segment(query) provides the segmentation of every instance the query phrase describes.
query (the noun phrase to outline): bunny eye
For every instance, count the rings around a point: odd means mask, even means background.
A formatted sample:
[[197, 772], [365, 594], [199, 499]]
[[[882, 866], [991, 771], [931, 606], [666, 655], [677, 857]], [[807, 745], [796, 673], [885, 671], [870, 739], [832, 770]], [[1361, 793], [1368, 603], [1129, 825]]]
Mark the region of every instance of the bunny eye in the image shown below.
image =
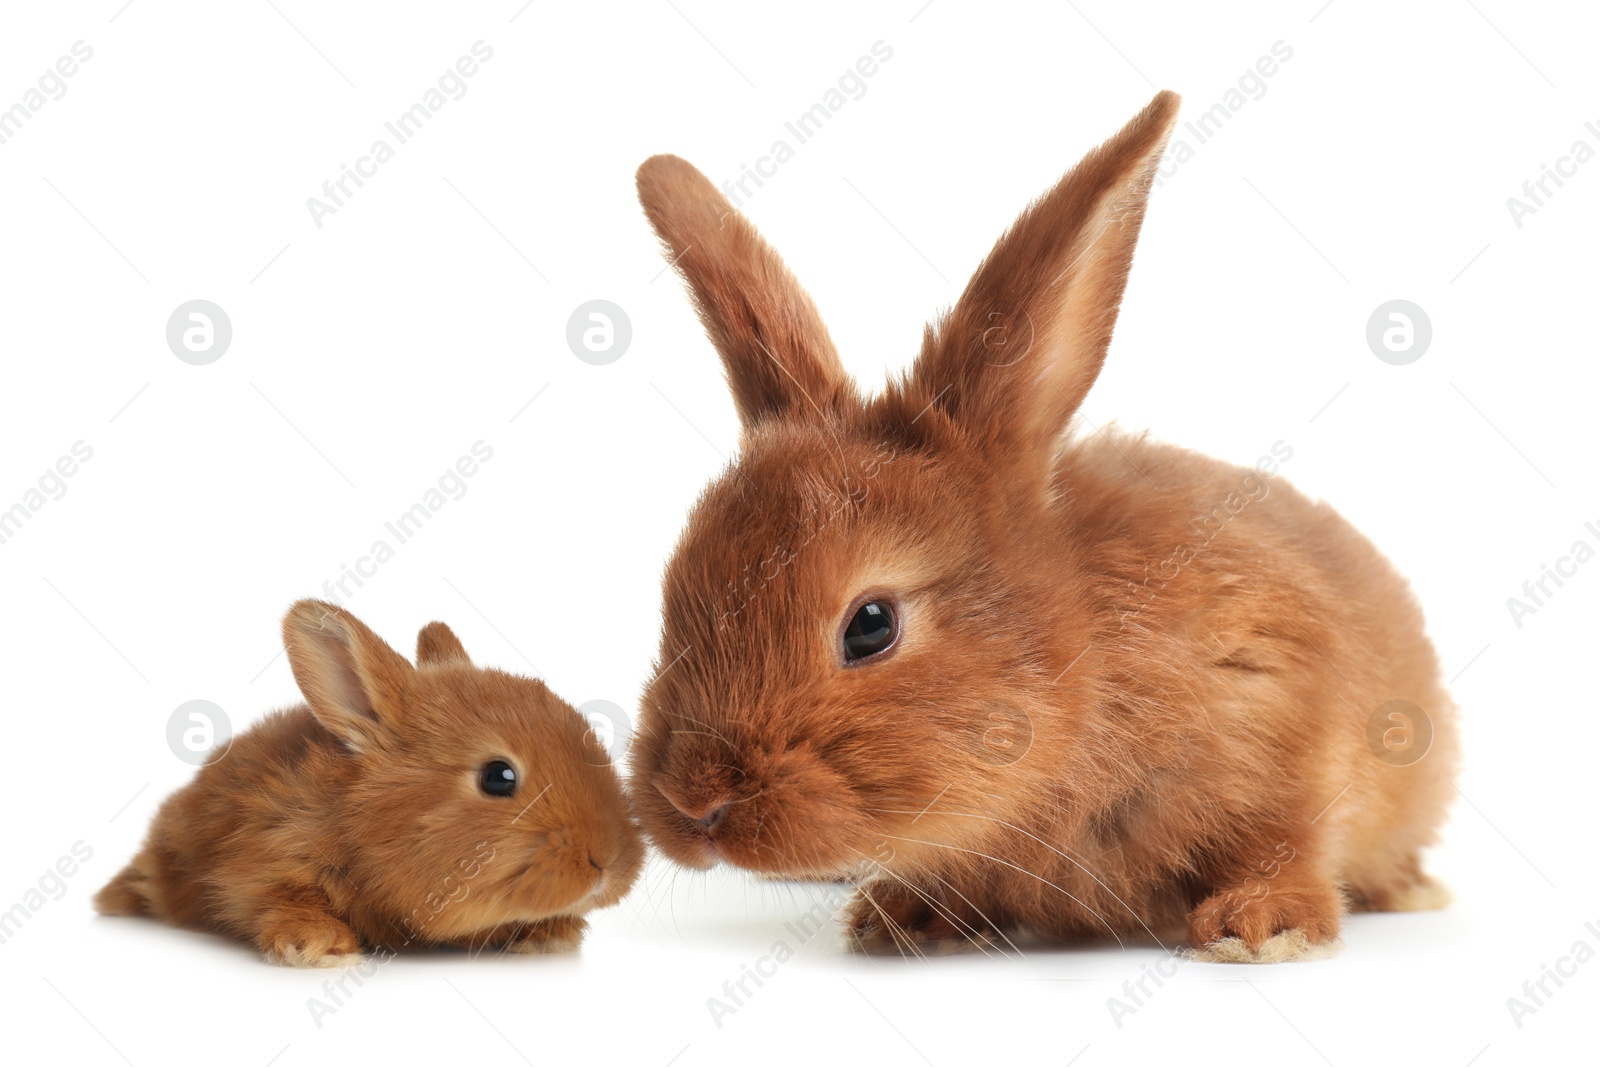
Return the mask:
[[842, 636], [843, 651], [846, 661], [857, 661], [884, 653], [894, 645], [899, 632], [895, 611], [890, 604], [884, 601], [870, 601], [860, 605], [846, 624]]
[[488, 795], [498, 797], [509, 797], [515, 793], [517, 785], [516, 770], [503, 760], [494, 760], [484, 764], [480, 770], [479, 782], [481, 790]]

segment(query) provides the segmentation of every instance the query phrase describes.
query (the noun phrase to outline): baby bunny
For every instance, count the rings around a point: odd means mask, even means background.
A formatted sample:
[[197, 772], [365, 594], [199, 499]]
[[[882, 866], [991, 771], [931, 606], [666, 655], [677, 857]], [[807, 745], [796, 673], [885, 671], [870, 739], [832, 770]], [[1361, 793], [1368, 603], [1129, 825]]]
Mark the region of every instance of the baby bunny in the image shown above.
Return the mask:
[[581, 715], [534, 680], [472, 665], [454, 633], [436, 621], [419, 633], [416, 668], [344, 609], [305, 599], [289, 609], [283, 624], [285, 651], [306, 704], [273, 713], [240, 735], [161, 806], [140, 853], [94, 899], [102, 914], [150, 915], [177, 926], [216, 931], [250, 942], [272, 963], [336, 967], [357, 961], [364, 947], [387, 952], [426, 944], [533, 953], [574, 949], [582, 939], [587, 911], [619, 902], [640, 870], [644, 848], [628, 812], [619, 778]]
[[1443, 906], [1444, 894], [1419, 865], [1452, 796], [1457, 750], [1455, 714], [1412, 592], [1391, 564], [1330, 506], [1309, 500], [1273, 474], [1290, 449], [1243, 469], [1137, 435], [1069, 433], [1068, 426], [1103, 365], [1159, 158], [1178, 115], [1178, 97], [1165, 91], [1021, 215], [982, 263], [953, 308], [925, 332], [915, 366], [876, 397], [864, 397], [848, 377], [812, 301], [742, 215], [693, 167], [672, 155], [649, 158], [637, 172], [640, 199], [722, 359], [743, 429], [739, 457], [699, 498], [664, 575], [663, 639], [633, 748], [635, 806], [647, 834], [675, 861], [702, 869], [723, 860], [768, 875], [858, 881], [845, 917], [858, 948], [915, 951], [1029, 935], [1051, 939], [1184, 936], [1202, 958], [1266, 962], [1318, 954], [1336, 941], [1347, 908], [1398, 910]]

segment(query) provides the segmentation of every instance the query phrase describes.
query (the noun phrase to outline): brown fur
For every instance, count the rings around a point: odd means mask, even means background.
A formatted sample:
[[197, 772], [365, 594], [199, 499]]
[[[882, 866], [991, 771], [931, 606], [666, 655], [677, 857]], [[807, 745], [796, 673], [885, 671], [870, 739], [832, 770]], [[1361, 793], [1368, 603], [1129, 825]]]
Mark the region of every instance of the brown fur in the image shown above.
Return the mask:
[[[984, 261], [954, 308], [927, 334], [914, 370], [871, 401], [858, 398], [809, 299], [753, 230], [696, 170], [675, 157], [656, 156], [639, 169], [640, 201], [692, 291], [723, 362], [744, 424], [740, 458], [699, 500], [665, 575], [662, 656], [643, 700], [632, 789], [644, 829], [670, 858], [701, 868], [723, 859], [771, 875], [860, 878], [848, 920], [860, 946], [907, 949], [1028, 932], [1053, 938], [1187, 935], [1216, 959], [1280, 960], [1327, 949], [1347, 907], [1401, 908], [1441, 899], [1419, 864], [1450, 799], [1456, 760], [1455, 715], [1412, 593], [1385, 558], [1333, 510], [1276, 479], [1138, 436], [1064, 433], [1104, 360], [1157, 160], [1177, 115], [1178, 98], [1165, 92], [1023, 214]], [[1432, 751], [1409, 767], [1380, 762], [1365, 741], [1368, 716], [1392, 698], [1420, 704], [1434, 727]], [[869, 591], [898, 603], [902, 634], [892, 653], [846, 666], [838, 642], [847, 612]], [[725, 803], [728, 814], [707, 834], [694, 822]]]
[[[364, 946], [390, 950], [419, 945], [453, 945], [526, 952], [574, 948], [582, 936], [586, 911], [618, 902], [636, 878], [644, 853], [618, 778], [582, 718], [538, 681], [472, 665], [455, 634], [438, 621], [421, 630], [415, 668], [355, 618], [334, 605], [308, 600], [294, 604], [284, 620], [285, 649], [307, 704], [274, 713], [242, 734], [159, 809], [142, 850], [94, 899], [103, 914], [149, 915], [179, 926], [218, 931], [252, 943], [272, 962], [322, 966], [350, 963]], [[479, 768], [493, 759], [507, 760], [518, 771], [518, 789], [511, 797], [488, 796], [479, 789]]]

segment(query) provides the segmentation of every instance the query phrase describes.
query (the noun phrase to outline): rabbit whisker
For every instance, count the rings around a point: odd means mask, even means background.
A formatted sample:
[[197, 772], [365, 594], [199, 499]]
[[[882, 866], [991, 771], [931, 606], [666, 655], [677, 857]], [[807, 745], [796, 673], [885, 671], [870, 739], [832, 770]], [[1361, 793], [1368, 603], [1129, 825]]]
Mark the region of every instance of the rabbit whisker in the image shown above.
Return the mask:
[[989, 854], [944, 843], [889, 835], [885, 835], [886, 839], [904, 841], [908, 843], [948, 849], [993, 861], [1027, 875], [1058, 891], [1093, 915], [1112, 935], [1120, 947], [1126, 950], [1126, 946], [1117, 931], [1099, 912], [1070, 892], [1046, 878], [1009, 861]]
[[[947, 919], [970, 943], [986, 956], [992, 957], [993, 953], [978, 940], [979, 930], [959, 917], [955, 912], [942, 904], [899, 874], [880, 864], [879, 868], [886, 875], [920, 898], [943, 917]], [[851, 848], [864, 859], [868, 859], [867, 854], [857, 849]]]
[[[996, 817], [970, 812], [943, 812], [940, 814], [980, 819], [1020, 833], [1047, 848], [1084, 872], [1124, 908], [1156, 942], [1164, 950], [1171, 951], [1153, 932], [1142, 917], [1104, 882], [1098, 875], [1077, 859], [1024, 828]], [[880, 811], [901, 814], [912, 814], [909, 812], [894, 812], [890, 809], [874, 809]]]

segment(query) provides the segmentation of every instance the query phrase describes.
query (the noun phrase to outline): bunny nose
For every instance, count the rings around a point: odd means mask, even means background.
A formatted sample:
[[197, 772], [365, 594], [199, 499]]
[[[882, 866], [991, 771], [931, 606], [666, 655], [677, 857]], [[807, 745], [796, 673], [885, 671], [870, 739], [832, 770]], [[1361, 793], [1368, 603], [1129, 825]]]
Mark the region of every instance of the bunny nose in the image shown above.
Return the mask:
[[673, 806], [677, 810], [697, 826], [703, 833], [710, 835], [725, 818], [731, 806], [731, 802], [720, 798], [697, 804], [687, 800], [675, 799], [663, 790], [663, 794]]
[[702, 831], [709, 835], [724, 819], [731, 805], [724, 802], [695, 821]]

